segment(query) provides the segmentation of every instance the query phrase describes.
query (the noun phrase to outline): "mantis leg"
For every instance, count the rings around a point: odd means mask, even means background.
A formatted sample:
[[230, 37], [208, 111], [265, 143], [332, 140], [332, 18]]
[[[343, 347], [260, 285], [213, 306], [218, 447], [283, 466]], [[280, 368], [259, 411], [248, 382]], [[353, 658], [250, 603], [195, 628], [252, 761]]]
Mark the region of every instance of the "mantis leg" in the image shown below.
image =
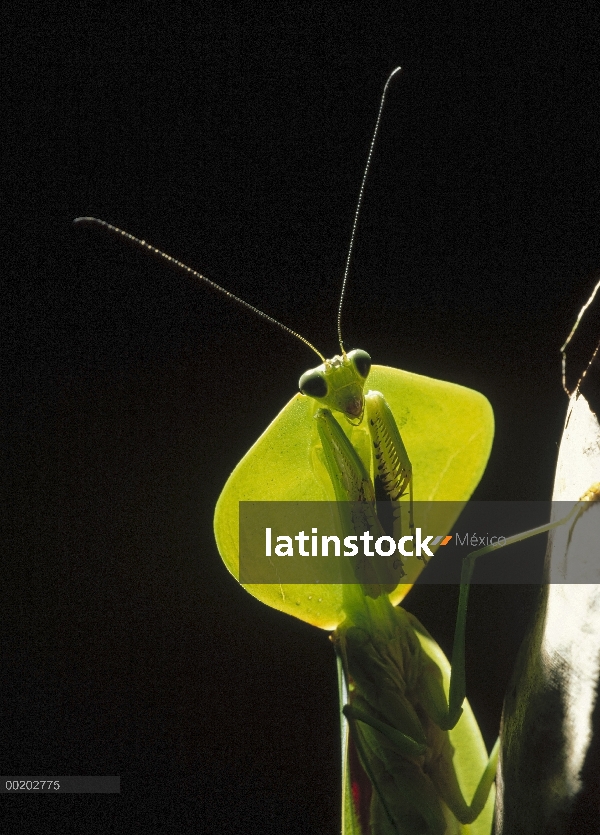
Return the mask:
[[362, 722], [382, 733], [393, 743], [398, 753], [408, 756], [416, 756], [426, 754], [427, 746], [418, 742], [411, 737], [372, 716], [367, 712], [357, 707], [345, 705], [343, 709], [343, 713], [347, 719]]
[[[453, 750], [450, 746], [445, 755], [438, 758], [435, 765], [431, 767], [432, 775], [435, 779], [435, 784], [441, 796], [461, 824], [469, 824], [476, 820], [483, 811], [496, 775], [500, 741], [498, 737], [470, 804], [465, 801], [461, 791], [453, 768], [452, 759]], [[345, 706], [343, 712], [350, 722], [363, 722], [384, 734], [401, 756], [413, 757], [425, 750], [416, 741], [387, 725], [374, 719], [357, 708]], [[375, 781], [373, 783], [383, 801], [383, 794]], [[354, 732], [355, 740], [359, 736]], [[370, 773], [369, 778], [374, 781]], [[359, 748], [362, 760], [363, 755]], [[448, 745], [446, 738], [444, 742]]]
[[[333, 486], [344, 531], [359, 534], [369, 531], [374, 539], [384, 536], [385, 532], [377, 516], [375, 490], [371, 479], [363, 462], [339, 424], [328, 409], [319, 409], [316, 414], [317, 428], [324, 454], [324, 461]], [[401, 561], [394, 558], [389, 566], [381, 559], [372, 564], [366, 558], [358, 560], [354, 566], [354, 572], [366, 595], [376, 597], [383, 592], [390, 593], [405, 574]]]
[[[378, 500], [389, 499], [394, 507], [394, 537], [399, 538], [401, 534], [399, 499], [409, 491], [409, 528], [411, 535], [414, 529], [413, 510], [413, 481], [412, 466], [407, 452], [393, 415], [383, 395], [376, 391], [369, 391], [365, 397], [368, 426], [373, 446], [374, 457], [375, 489]], [[425, 561], [425, 557], [418, 557]]]
[[[408, 493], [409, 497], [408, 509], [410, 533], [414, 531], [412, 465], [391, 411], [382, 393], [370, 390], [365, 396], [366, 415], [373, 456], [374, 484], [361, 459], [337, 421], [328, 409], [319, 409], [315, 416], [324, 455], [324, 461], [329, 474], [340, 509], [343, 527], [358, 534], [367, 529], [378, 538], [386, 533], [377, 515], [376, 501], [390, 500], [393, 517], [393, 536], [396, 541], [401, 537], [401, 514], [400, 499]], [[386, 572], [380, 581], [386, 586], [392, 578], [397, 583], [405, 574], [403, 562], [397, 557], [394, 562], [393, 573]], [[425, 562], [425, 556], [418, 557]], [[347, 506], [352, 502], [353, 508]]]
[[572, 520], [576, 520], [592, 502], [600, 500], [600, 482], [591, 486], [566, 516], [558, 520], [510, 537], [503, 542], [487, 546], [470, 553], [463, 560], [461, 574], [460, 594], [455, 631], [451, 665], [452, 669], [450, 687], [448, 713], [446, 717], [435, 717], [441, 727], [447, 729], [453, 728], [460, 717], [466, 692], [465, 665], [465, 641], [466, 619], [470, 583], [477, 558], [484, 555], [561, 526]]

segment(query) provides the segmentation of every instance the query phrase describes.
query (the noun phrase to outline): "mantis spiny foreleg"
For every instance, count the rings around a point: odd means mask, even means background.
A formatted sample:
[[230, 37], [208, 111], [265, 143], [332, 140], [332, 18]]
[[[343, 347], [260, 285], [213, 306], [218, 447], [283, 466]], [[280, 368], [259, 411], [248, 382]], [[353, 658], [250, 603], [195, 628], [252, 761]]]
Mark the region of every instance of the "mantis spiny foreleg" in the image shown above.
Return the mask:
[[[397, 540], [401, 535], [401, 523], [399, 499], [409, 491], [409, 527], [411, 535], [414, 529], [413, 510], [413, 483], [411, 462], [391, 411], [383, 395], [376, 391], [369, 391], [365, 396], [368, 426], [372, 441], [374, 456], [375, 492], [378, 500], [389, 499], [394, 505], [394, 536]], [[426, 562], [424, 555], [417, 557]]]

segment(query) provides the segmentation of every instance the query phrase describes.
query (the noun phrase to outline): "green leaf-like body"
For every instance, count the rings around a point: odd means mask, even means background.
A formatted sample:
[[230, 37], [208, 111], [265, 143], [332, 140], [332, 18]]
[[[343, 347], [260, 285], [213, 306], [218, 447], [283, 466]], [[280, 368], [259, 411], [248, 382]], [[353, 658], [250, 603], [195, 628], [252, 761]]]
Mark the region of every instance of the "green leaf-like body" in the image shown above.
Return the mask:
[[[372, 366], [366, 388], [382, 392], [391, 409], [412, 463], [415, 502], [441, 501], [464, 502], [468, 500], [484, 471], [492, 443], [494, 426], [491, 406], [484, 395], [464, 387], [388, 367]], [[218, 549], [227, 567], [235, 578], [239, 579], [239, 501], [334, 501], [333, 488], [317, 457], [318, 438], [314, 424], [315, 401], [298, 393], [277, 416], [236, 467], [226, 483], [217, 503], [214, 526]], [[345, 617], [342, 585], [249, 585], [244, 587], [264, 603], [327, 630], [334, 629]], [[408, 578], [410, 582], [398, 586], [389, 597], [393, 604], [400, 603], [423, 565], [419, 564]], [[444, 520], [449, 531], [459, 510], [453, 518]], [[364, 427], [353, 431], [364, 438]], [[352, 432], [350, 426], [344, 426], [345, 431]]]

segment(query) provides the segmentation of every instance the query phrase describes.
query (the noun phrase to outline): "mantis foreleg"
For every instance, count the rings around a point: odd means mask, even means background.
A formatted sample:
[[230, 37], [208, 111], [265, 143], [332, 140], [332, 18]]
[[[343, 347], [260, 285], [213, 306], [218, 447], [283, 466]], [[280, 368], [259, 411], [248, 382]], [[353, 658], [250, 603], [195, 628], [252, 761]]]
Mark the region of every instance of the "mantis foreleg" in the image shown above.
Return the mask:
[[[411, 532], [414, 526], [413, 517], [412, 468], [406, 449], [390, 409], [381, 393], [370, 390], [365, 396], [366, 416], [371, 442], [373, 460], [374, 482], [361, 459], [332, 413], [326, 409], [319, 409], [315, 415], [319, 435], [323, 449], [324, 459], [339, 506], [343, 525], [346, 529], [361, 532], [368, 529], [377, 538], [385, 533], [376, 511], [376, 500], [388, 499], [393, 505], [393, 538], [398, 539], [401, 534], [400, 499], [409, 491], [409, 525]], [[397, 583], [405, 574], [401, 559], [395, 558], [392, 576], [387, 572], [378, 581], [384, 586], [389, 585], [390, 576]], [[375, 582], [372, 576], [369, 582]]]
[[[383, 395], [376, 391], [369, 391], [365, 397], [368, 425], [372, 441], [374, 454], [375, 490], [378, 499], [390, 499], [395, 506], [394, 538], [400, 538], [400, 510], [398, 503], [401, 497], [409, 490], [409, 527], [411, 535], [414, 527], [413, 512], [413, 490], [412, 467], [407, 451], [390, 409]], [[418, 557], [426, 561], [425, 556]]]

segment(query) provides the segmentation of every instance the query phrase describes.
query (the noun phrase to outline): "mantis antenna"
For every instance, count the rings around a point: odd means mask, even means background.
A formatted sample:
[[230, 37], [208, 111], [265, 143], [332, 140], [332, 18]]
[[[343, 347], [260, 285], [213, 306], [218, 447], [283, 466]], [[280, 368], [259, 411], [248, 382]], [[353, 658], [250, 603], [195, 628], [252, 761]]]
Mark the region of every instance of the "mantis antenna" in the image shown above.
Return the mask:
[[341, 329], [341, 319], [342, 309], [348, 277], [350, 263], [353, 250], [359, 215], [363, 199], [365, 186], [372, 158], [374, 148], [380, 124], [383, 109], [388, 88], [394, 76], [401, 71], [401, 67], [397, 66], [390, 74], [385, 84], [381, 98], [377, 117], [373, 134], [370, 145], [366, 164], [360, 188], [352, 229], [349, 247], [346, 261], [339, 304], [338, 311], [337, 322], [338, 338], [342, 355], [345, 356], [345, 351], [342, 338]]
[[104, 231], [116, 237], [120, 237], [137, 248], [155, 257], [178, 271], [207, 284], [212, 288], [219, 291], [235, 302], [248, 309], [264, 319], [276, 325], [299, 340], [306, 345], [320, 357], [321, 361], [325, 363], [325, 357], [304, 337], [279, 321], [229, 291], [200, 273], [143, 240], [105, 221], [92, 217], [78, 217], [72, 223], [78, 227], [90, 227]]
[[[92, 217], [78, 217], [73, 222], [75, 226], [94, 228], [120, 238], [188, 276], [203, 282], [264, 319], [276, 325], [299, 340], [317, 354], [324, 364], [326, 358], [305, 338], [295, 331], [200, 273], [143, 240], [103, 220]], [[388, 77], [381, 98], [375, 126], [369, 149], [367, 160], [359, 192], [343, 279], [337, 318], [338, 337], [342, 356], [346, 356], [341, 333], [341, 316], [353, 248], [366, 181], [380, 124], [383, 109], [388, 88], [393, 77], [400, 71], [402, 67], [396, 67]]]

